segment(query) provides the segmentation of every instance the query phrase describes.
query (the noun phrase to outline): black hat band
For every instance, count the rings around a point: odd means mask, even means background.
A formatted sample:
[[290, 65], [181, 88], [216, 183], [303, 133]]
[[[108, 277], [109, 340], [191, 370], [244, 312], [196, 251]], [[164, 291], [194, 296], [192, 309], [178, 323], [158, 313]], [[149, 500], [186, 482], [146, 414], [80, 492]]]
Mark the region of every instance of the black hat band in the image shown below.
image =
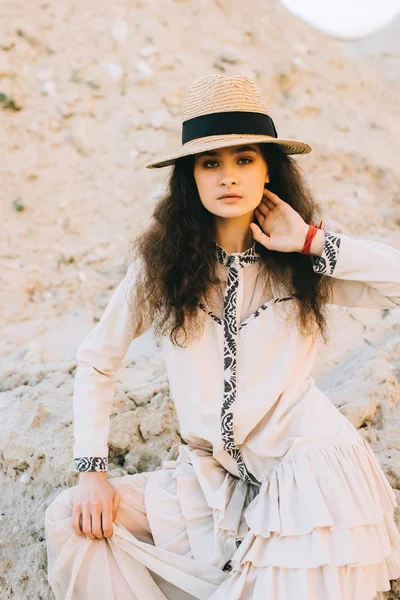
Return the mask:
[[277, 139], [278, 135], [272, 118], [265, 114], [254, 112], [236, 111], [215, 113], [203, 115], [184, 121], [182, 125], [182, 145], [192, 140], [205, 137], [217, 135], [235, 134], [254, 135], [266, 135]]

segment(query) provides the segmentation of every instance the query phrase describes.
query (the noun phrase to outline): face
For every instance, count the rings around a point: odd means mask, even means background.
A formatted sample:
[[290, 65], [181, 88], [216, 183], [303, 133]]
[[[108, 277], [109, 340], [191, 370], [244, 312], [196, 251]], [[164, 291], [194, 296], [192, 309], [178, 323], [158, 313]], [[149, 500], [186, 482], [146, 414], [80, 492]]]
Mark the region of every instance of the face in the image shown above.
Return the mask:
[[[253, 213], [255, 209], [261, 201], [263, 195], [264, 183], [269, 181], [268, 167], [257, 144], [246, 144], [209, 151], [195, 155], [194, 176], [201, 201], [206, 209], [218, 217], [227, 218], [239, 217]], [[228, 200], [220, 197], [226, 194], [237, 194], [239, 197]]]

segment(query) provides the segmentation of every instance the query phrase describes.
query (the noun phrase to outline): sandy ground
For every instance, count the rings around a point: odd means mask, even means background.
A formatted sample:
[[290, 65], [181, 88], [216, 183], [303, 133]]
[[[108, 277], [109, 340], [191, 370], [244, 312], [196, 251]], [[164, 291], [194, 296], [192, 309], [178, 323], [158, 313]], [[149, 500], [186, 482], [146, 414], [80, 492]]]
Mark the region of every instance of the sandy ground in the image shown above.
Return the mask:
[[[2, 164], [0, 168], [1, 219], [0, 456], [0, 599], [29, 600], [54, 598], [46, 582], [46, 558], [43, 522], [45, 508], [63, 488], [76, 483], [72, 454], [72, 401], [76, 346], [101, 316], [113, 289], [125, 274], [128, 245], [139, 226], [144, 226], [165, 183], [168, 170], [144, 170], [143, 163], [180, 145], [180, 114], [185, 91], [194, 79], [211, 72], [244, 73], [255, 78], [269, 105], [279, 134], [308, 141], [314, 152], [298, 159], [324, 209], [324, 223], [329, 230], [378, 240], [400, 248], [399, 162], [400, 150], [400, 20], [367, 39], [355, 42], [336, 41], [308, 26], [275, 1], [255, 0], [151, 1], [96, 0], [55, 2], [3, 2], [0, 6], [0, 78]], [[370, 442], [393, 487], [400, 492], [400, 310], [332, 308], [331, 341], [322, 348], [313, 374], [318, 384]], [[133, 342], [118, 373], [110, 437], [110, 477], [158, 467], [162, 457], [173, 456], [180, 439], [162, 357], [155, 347], [151, 331]], [[395, 581], [390, 599], [400, 598], [400, 583]]]

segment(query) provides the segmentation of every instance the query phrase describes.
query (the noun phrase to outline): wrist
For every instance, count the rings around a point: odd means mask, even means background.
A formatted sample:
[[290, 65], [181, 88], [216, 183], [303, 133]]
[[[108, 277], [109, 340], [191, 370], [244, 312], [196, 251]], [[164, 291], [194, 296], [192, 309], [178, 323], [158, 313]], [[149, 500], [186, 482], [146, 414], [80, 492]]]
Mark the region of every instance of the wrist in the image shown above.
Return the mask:
[[309, 226], [306, 222], [303, 228], [300, 236], [299, 234], [299, 243], [296, 251], [300, 253], [301, 253], [305, 243], [309, 228]]
[[[318, 228], [311, 242], [309, 250], [309, 255], [321, 256], [322, 254], [325, 243], [325, 233], [323, 229]], [[305, 224], [302, 235], [300, 238], [301, 245], [297, 251], [301, 253], [304, 247], [309, 229], [309, 224]]]
[[320, 229], [318, 229], [316, 234], [313, 239], [310, 248], [310, 255], [321, 256], [322, 254], [325, 243], [325, 234], [324, 230]]

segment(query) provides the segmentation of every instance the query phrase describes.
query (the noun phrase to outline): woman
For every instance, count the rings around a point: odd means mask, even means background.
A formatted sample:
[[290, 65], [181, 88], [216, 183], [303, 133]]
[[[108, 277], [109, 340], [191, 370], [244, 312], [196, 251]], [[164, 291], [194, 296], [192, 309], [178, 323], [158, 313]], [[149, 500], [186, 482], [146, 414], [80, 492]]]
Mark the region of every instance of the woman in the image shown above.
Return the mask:
[[[248, 77], [213, 75], [195, 80], [185, 99], [181, 151], [147, 166], [151, 168], [174, 165], [168, 192], [155, 209], [153, 223], [136, 241], [137, 257], [111, 298], [103, 317], [78, 348], [74, 395], [75, 461], [79, 484], [60, 493], [45, 511], [49, 580], [57, 598], [264, 600], [374, 600], [390, 587], [390, 580], [400, 577], [400, 536], [392, 518], [396, 497], [371, 449], [353, 426], [316, 386], [311, 373], [319, 337], [327, 338], [326, 307], [331, 303], [349, 306], [392, 308], [400, 306], [400, 252], [387, 245], [327, 231], [313, 225], [318, 207], [290, 154], [311, 152], [309, 144], [279, 138], [257, 86]], [[107, 480], [107, 439], [116, 372], [132, 340], [152, 326], [163, 347], [171, 393], [178, 415], [182, 440], [177, 461], [165, 461], [159, 470]]]

